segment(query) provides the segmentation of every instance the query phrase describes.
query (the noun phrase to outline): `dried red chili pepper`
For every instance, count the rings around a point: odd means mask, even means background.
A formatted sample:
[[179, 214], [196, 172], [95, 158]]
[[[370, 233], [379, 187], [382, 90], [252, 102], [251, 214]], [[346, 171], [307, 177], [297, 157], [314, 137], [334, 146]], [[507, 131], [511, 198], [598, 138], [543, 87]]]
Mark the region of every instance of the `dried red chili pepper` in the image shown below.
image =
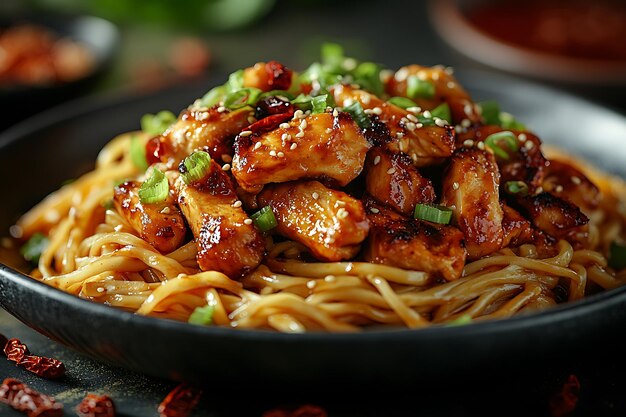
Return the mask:
[[93, 394], [89, 393], [76, 407], [76, 412], [79, 417], [116, 417], [116, 410], [113, 401], [109, 396]]
[[161, 136], [157, 136], [150, 139], [146, 144], [146, 150], [145, 154], [146, 156], [146, 160], [149, 165], [162, 161], [164, 155], [167, 153], [166, 148], [166, 144], [161, 140]]
[[202, 391], [185, 383], [181, 383], [170, 392], [159, 405], [158, 412], [160, 417], [187, 417], [198, 402], [201, 396]]
[[268, 80], [267, 84], [274, 90], [287, 90], [291, 87], [292, 76], [293, 72], [282, 64], [276, 61], [270, 61], [265, 64], [265, 69], [268, 75]]
[[270, 116], [264, 118], [250, 125], [246, 130], [252, 131], [254, 135], [267, 132], [273, 130], [279, 126], [280, 124], [289, 120], [293, 117], [293, 113], [286, 113], [282, 114], [277, 114]]
[[18, 380], [11, 378], [5, 379], [0, 387], [0, 402], [4, 403], [19, 411], [24, 413], [29, 417], [61, 417], [63, 414], [63, 405], [56, 402], [54, 398], [45, 395], [33, 390], [25, 384]]
[[4, 349], [4, 352], [8, 359], [17, 363], [21, 361], [25, 355], [29, 355], [30, 353], [26, 345], [22, 343], [19, 339], [11, 339], [6, 342]]
[[66, 370], [64, 364], [60, 361], [56, 359], [31, 355], [25, 355], [18, 365], [22, 366], [27, 370], [41, 377], [51, 379], [59, 378], [65, 375]]
[[563, 417], [573, 412], [576, 407], [579, 398], [580, 390], [580, 383], [578, 379], [575, 375], [570, 375], [567, 380], [563, 385], [560, 391], [553, 396], [550, 401], [549, 406], [550, 415], [553, 417]]

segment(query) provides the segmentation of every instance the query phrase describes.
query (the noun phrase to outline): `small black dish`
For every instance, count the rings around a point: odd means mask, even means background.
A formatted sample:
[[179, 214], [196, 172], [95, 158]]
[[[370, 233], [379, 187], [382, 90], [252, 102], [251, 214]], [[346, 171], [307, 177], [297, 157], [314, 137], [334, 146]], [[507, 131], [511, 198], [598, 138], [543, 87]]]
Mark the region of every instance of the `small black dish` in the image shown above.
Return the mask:
[[0, 130], [47, 108], [76, 97], [80, 94], [89, 90], [107, 71], [111, 66], [120, 42], [120, 34], [118, 28], [110, 22], [101, 18], [92, 16], [76, 16], [52, 14], [48, 15], [35, 15], [5, 16], [0, 17], [0, 30], [17, 25], [32, 24], [48, 29], [58, 37], [67, 38], [79, 42], [88, 48], [94, 58], [94, 64], [90, 71], [83, 76], [72, 81], [47, 85], [12, 85], [0, 84], [0, 106], [3, 110], [3, 116], [0, 122]]
[[[271, 384], [294, 387], [312, 386], [324, 390], [363, 385], [378, 389], [401, 387], [410, 388], [424, 382], [445, 389], [451, 382], [474, 385], [482, 378], [488, 378], [492, 384], [501, 384], [524, 374], [542, 375], [549, 370], [574, 364], [582, 358], [604, 358], [609, 347], [617, 345], [626, 321], [626, 287], [594, 295], [575, 303], [560, 305], [542, 313], [457, 327], [435, 327], [422, 330], [377, 329], [355, 334], [330, 334], [318, 332], [292, 335], [266, 331], [197, 326], [173, 321], [140, 316], [80, 299], [39, 282], [0, 264], [0, 304], [13, 315], [34, 329], [59, 342], [98, 360], [161, 377], [269, 392]], [[6, 194], [0, 209], [0, 231], [6, 231], [18, 216], [67, 179], [76, 177], [91, 168], [98, 151], [114, 135], [138, 128], [141, 115], [163, 109], [180, 110], [221, 80], [214, 79], [201, 85], [179, 87], [150, 96], [115, 99], [83, 100], [65, 105], [21, 123], [0, 136], [0, 187]], [[477, 100], [493, 99], [530, 126], [546, 141], [588, 158], [609, 171], [626, 177], [626, 149], [621, 144], [626, 135], [626, 118], [605, 108], [563, 93], [511, 78], [480, 73], [459, 73], [458, 78]]]

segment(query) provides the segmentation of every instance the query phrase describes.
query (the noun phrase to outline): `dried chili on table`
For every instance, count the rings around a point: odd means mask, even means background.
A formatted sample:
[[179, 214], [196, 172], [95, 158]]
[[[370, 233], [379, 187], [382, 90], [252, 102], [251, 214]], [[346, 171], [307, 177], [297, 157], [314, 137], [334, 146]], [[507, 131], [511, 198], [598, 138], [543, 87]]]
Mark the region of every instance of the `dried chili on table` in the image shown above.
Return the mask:
[[555, 394], [551, 399], [549, 405], [549, 409], [551, 417], [562, 417], [568, 415], [575, 410], [579, 397], [581, 385], [577, 377], [573, 374], [568, 377], [566, 382], [563, 385], [560, 391]]
[[31, 355], [27, 346], [17, 339], [9, 339], [4, 346], [4, 352], [8, 359], [15, 362], [20, 366], [40, 377], [52, 379], [61, 377], [65, 375], [65, 367], [63, 363], [56, 359], [41, 356]]
[[202, 393], [199, 389], [185, 383], [181, 383], [170, 392], [160, 404], [158, 408], [159, 417], [185, 417], [189, 416], [192, 410], [197, 404]]
[[113, 401], [109, 396], [93, 394], [89, 393], [76, 408], [76, 412], [79, 417], [116, 417], [116, 409]]
[[25, 356], [30, 354], [30, 353], [26, 345], [22, 343], [19, 339], [11, 339], [6, 342], [4, 349], [4, 352], [8, 359], [15, 362], [19, 364], [19, 363]]
[[24, 413], [29, 417], [61, 417], [63, 414], [63, 405], [56, 402], [54, 398], [48, 396], [40, 393], [32, 389], [17, 379], [6, 378], [0, 387], [0, 402], [4, 403], [19, 411]]

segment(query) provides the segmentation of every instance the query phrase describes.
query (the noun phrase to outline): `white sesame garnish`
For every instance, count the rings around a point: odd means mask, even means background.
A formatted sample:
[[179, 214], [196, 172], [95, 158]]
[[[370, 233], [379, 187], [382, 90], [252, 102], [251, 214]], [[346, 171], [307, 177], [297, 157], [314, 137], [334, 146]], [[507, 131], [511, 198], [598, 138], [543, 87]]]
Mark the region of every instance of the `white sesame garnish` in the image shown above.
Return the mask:
[[315, 280], [311, 280], [306, 283], [307, 288], [311, 289], [315, 288], [316, 284], [316, 281]]
[[364, 105], [368, 105], [369, 104], [371, 99], [370, 95], [366, 94], [364, 94], [363, 96], [362, 94], [361, 100]]
[[432, 115], [430, 111], [427, 110], [423, 112], [423, 116], [426, 118], [432, 118]]
[[277, 156], [282, 158], [283, 157], [286, 155], [281, 151], [277, 153]]
[[542, 187], [540, 186], [535, 190], [535, 194], [538, 195], [542, 193], [544, 191]]
[[295, 136], [296, 138], [300, 138], [304, 137], [304, 133], [303, 131], [299, 131]]
[[218, 112], [221, 113], [226, 111], [226, 108], [223, 106], [219, 106], [217, 109]]
[[393, 168], [389, 168], [387, 171], [387, 174], [391, 174], [390, 175], [395, 173], [396, 172], [396, 168], [395, 167], [391, 167]]
[[291, 126], [290, 125], [289, 123], [281, 123], [278, 128], [287, 129]]
[[401, 82], [405, 81], [408, 77], [409, 75], [409, 71], [407, 68], [403, 67], [404, 68], [401, 68], [395, 73], [394, 78], [396, 81]]
[[328, 134], [332, 133], [332, 128], [326, 128], [325, 132]]
[[463, 132], [464, 130], [464, 129], [461, 125], [457, 125], [454, 127], [455, 133], [459, 134]]
[[387, 83], [392, 76], [393, 76], [393, 71], [391, 70], [385, 69], [380, 71], [379, 76], [380, 80], [384, 83]]
[[411, 113], [418, 113], [422, 111], [421, 107], [418, 107], [414, 106], [412, 107], [408, 107], [406, 110]]
[[432, 79], [436, 81], [439, 80], [439, 73], [435, 72], [432, 75]]
[[456, 190], [459, 188], [459, 184], [458, 182], [454, 182], [452, 185], [452, 187], [455, 191]]
[[376, 164], [380, 163], [381, 158], [378, 154], [374, 159], [374, 165], [378, 165]]
[[402, 139], [404, 137], [404, 133], [400, 131], [399, 130], [396, 134], [396, 136], [398, 139]]
[[222, 167], [222, 170], [227, 171], [231, 169], [231, 165], [227, 163], [228, 164], [224, 164]]
[[416, 124], [412, 122], [408, 122], [406, 125], [406, 128], [411, 131], [413, 131], [417, 128]]
[[103, 287], [99, 287], [95, 290], [99, 293], [101, 293], [105, 292], [105, 288]]
[[317, 192], [313, 192], [312, 194], [312, 198], [316, 200], [319, 198], [319, 194]]
[[473, 147], [474, 145], [474, 141], [470, 139], [468, 139], [463, 142], [463, 144], [464, 146], [469, 147]]
[[466, 103], [464, 107], [464, 113], [469, 116], [470, 114], [471, 116], [474, 112], [474, 107], [470, 104], [472, 103]]
[[333, 117], [338, 117], [339, 113], [339, 111], [335, 108], [333, 111]]
[[274, 156], [275, 157], [277, 155], [275, 150], [271, 150], [269, 153], [270, 156]]
[[448, 81], [447, 83], [447, 87], [450, 89], [452, 89], [456, 87], [456, 84], [452, 81]]
[[558, 193], [561, 193], [563, 191], [563, 187], [562, 185], [558, 185], [555, 187], [555, 191]]
[[295, 150], [297, 148], [298, 144], [296, 143], [292, 143], [290, 147], [290, 150]]
[[438, 118], [435, 118], [435, 124], [440, 127], [444, 127], [449, 123], [446, 120]]
[[411, 157], [414, 162], [417, 162], [418, 161], [418, 157], [416, 153], [412, 153]]
[[171, 212], [171, 210], [169, 206], [167, 206], [163, 208], [160, 212], [162, 214], [170, 214]]
[[372, 110], [374, 114], [379, 115], [383, 114], [382, 113], [382, 109], [379, 107], [374, 107]]
[[483, 150], [485, 149], [485, 145], [484, 142], [478, 142], [478, 144], [476, 146], [479, 148], [477, 149]]
[[242, 206], [242, 202], [239, 200], [235, 201], [232, 205], [233, 207], [238, 208]]
[[407, 113], [406, 118], [412, 122], [416, 123], [420, 120], [413, 114], [408, 114]]
[[349, 213], [345, 208], [341, 207], [343, 208], [339, 208], [337, 212], [337, 217], [340, 219], [344, 219], [348, 217], [349, 215]]
[[370, 211], [375, 214], [377, 214], [381, 211], [379, 209], [375, 208], [371, 207], [373, 208], [370, 208]]
[[300, 126], [299, 126], [301, 130], [303, 130], [307, 128], [308, 124], [306, 120], [304, 119], [303, 119], [300, 124]]
[[348, 98], [344, 100], [343, 106], [346, 107], [347, 107], [353, 104], [354, 102], [354, 100], [350, 98]]
[[331, 283], [336, 281], [336, 277], [333, 275], [328, 275], [324, 277], [324, 279], [325, 281]]
[[252, 135], [253, 132], [248, 130], [244, 131], [243, 131], [238, 135], [241, 137], [246, 137]]
[[576, 176], [572, 176], [571, 179], [572, 183], [576, 184], [577, 185], [581, 184], [581, 182], [582, 182], [580, 178]]
[[290, 135], [288, 133], [284, 133], [283, 135], [282, 133], [281, 140], [284, 141], [288, 141], [290, 139]]
[[456, 210], [456, 205], [453, 205], [449, 206], [449, 209], [454, 210]]
[[452, 75], [454, 72], [454, 68], [449, 66], [444, 69], [444, 70], [447, 74]]
[[534, 146], [534, 142], [530, 141], [526, 141], [524, 144], [524, 147], [528, 150], [532, 149]]
[[299, 119], [303, 117], [304, 115], [303, 111], [299, 109], [294, 112], [294, 119]]
[[519, 141], [522, 142], [526, 142], [527, 138], [527, 135], [523, 133], [520, 133], [518, 136]]
[[249, 225], [251, 225], [253, 223], [252, 219], [247, 218], [247, 219], [244, 220], [244, 224]]
[[463, 119], [461, 122], [461, 126], [465, 128], [466, 128], [470, 127], [471, 123], [472, 122], [468, 119]]
[[262, 145], [263, 144], [259, 141], [260, 142], [256, 142], [254, 146], [254, 150], [258, 150]]
[[403, 142], [399, 142], [398, 145], [399, 150], [402, 152], [404, 152], [404, 144]]
[[421, 123], [417, 123], [416, 126], [416, 128], [422, 128], [424, 125]]

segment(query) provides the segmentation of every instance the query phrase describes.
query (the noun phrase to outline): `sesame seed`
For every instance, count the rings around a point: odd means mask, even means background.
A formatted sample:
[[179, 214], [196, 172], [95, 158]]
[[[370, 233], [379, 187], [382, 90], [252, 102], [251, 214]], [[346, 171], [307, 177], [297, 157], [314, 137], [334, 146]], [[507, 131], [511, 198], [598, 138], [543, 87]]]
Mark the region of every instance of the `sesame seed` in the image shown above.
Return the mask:
[[387, 174], [391, 174], [390, 175], [395, 173], [396, 172], [396, 168], [394, 167], [391, 168], [387, 170]]
[[444, 70], [447, 74], [452, 75], [454, 72], [454, 68], [449, 66], [444, 69]]
[[328, 134], [332, 133], [332, 128], [326, 128], [325, 132]]
[[271, 150], [269, 153], [270, 156], [274, 156], [275, 157], [277, 155], [275, 150]]
[[415, 115], [411, 114], [407, 114], [406, 117], [409, 120], [415, 123], [417, 123], [419, 120]]
[[536, 195], [540, 194], [544, 191], [542, 187], [540, 186], [535, 190], [535, 193]]
[[219, 106], [217, 109], [218, 112], [221, 113], [226, 111], [226, 108], [223, 106]]
[[227, 163], [222, 166], [222, 170], [226, 171], [230, 170], [231, 166], [231, 165]]
[[249, 225], [251, 225], [253, 223], [252, 219], [247, 218], [247, 219], [244, 220], [244, 224]]
[[306, 283], [307, 288], [311, 289], [315, 288], [316, 284], [316, 281], [315, 280], [311, 280]]
[[290, 135], [288, 133], [284, 133], [283, 135], [282, 133], [281, 139], [282, 141], [286, 141], [290, 139]]
[[377, 214], [381, 211], [379, 209], [375, 208], [370, 208], [370, 211], [375, 214]]
[[373, 109], [364, 109], [364, 113], [369, 115], [374, 114]]
[[399, 150], [402, 152], [404, 151], [404, 144], [403, 142], [399, 142], [398, 145]]
[[473, 108], [473, 106], [469, 103], [464, 106], [464, 112], [466, 115], [470, 115], [474, 113]]
[[577, 185], [581, 184], [581, 182], [582, 182], [580, 178], [576, 176], [572, 176], [571, 179], [572, 183], [576, 184]]
[[418, 113], [422, 111], [421, 107], [418, 107], [414, 106], [412, 107], [408, 107], [406, 110], [411, 113]]
[[304, 137], [304, 133], [303, 131], [299, 131], [295, 136], [296, 138], [300, 138]]
[[382, 109], [379, 107], [374, 107], [372, 110], [374, 114], [379, 115], [383, 114], [382, 113]]
[[456, 84], [454, 82], [450, 81], [448, 81], [447, 86], [450, 89], [452, 89], [456, 87]]
[[440, 127], [444, 127], [448, 124], [446, 120], [438, 118], [435, 118], [435, 124]]
[[423, 112], [423, 116], [426, 118], [432, 118], [432, 115], [430, 111], [427, 110]]
[[436, 73], [436, 72], [432, 74], [432, 79], [436, 81], [439, 80], [439, 73]]
[[389, 81], [389, 80], [393, 75], [393, 71], [387, 69], [383, 69], [385, 70], [380, 71], [379, 77], [382, 82], [385, 83]]
[[449, 206], [449, 209], [454, 210], [456, 210], [456, 205], [453, 205]]
[[534, 147], [534, 143], [531, 141], [527, 141], [524, 143], [524, 147], [529, 150], [533, 148]]
[[239, 200], [235, 201], [232, 205], [233, 207], [238, 208], [242, 206], [242, 202]]
[[302, 129], [303, 130], [307, 128], [308, 124], [306, 120], [304, 119], [303, 119], [300, 124], [300, 129]]
[[469, 147], [473, 147], [474, 145], [474, 141], [470, 139], [468, 139], [463, 142], [463, 144], [464, 146]]
[[260, 142], [256, 142], [254, 146], [254, 150], [258, 150], [262, 145], [263, 144], [259, 141]]
[[452, 187], [455, 191], [456, 190], [459, 188], [459, 184], [458, 182], [454, 182], [452, 185]]
[[424, 125], [421, 123], [417, 123], [416, 126], [416, 128], [422, 128]]
[[297, 148], [298, 144], [296, 143], [292, 143], [290, 147], [290, 150], [295, 150]]
[[526, 142], [527, 138], [527, 135], [523, 133], [520, 133], [518, 136], [519, 141], [522, 142]]
[[99, 287], [95, 290], [99, 293], [101, 293], [105, 292], [105, 288], [103, 287]]
[[485, 149], [485, 145], [484, 142], [478, 142], [478, 144], [476, 146], [479, 148], [477, 149], [483, 150]]
[[406, 128], [411, 131], [414, 131], [417, 127], [415, 123], [411, 122], [410, 122], [406, 124]]
[[333, 275], [329, 275], [325, 276], [324, 280], [327, 282], [331, 283], [336, 281], [336, 277]]
[[409, 71], [407, 68], [403, 67], [404, 68], [401, 68], [395, 73], [394, 78], [396, 81], [401, 82], [405, 81], [408, 77], [409, 75]]
[[210, 116], [208, 112], [199, 112], [196, 116], [196, 120], [201, 121], [203, 121], [209, 118]]
[[348, 217], [349, 215], [349, 213], [345, 208], [341, 207], [343, 208], [339, 208], [337, 212], [337, 217], [340, 219], [344, 219]]
[[286, 155], [281, 151], [277, 153], [277, 156], [282, 158], [283, 157]]
[[412, 153], [411, 157], [414, 162], [417, 162], [418, 161], [418, 157], [416, 153]]
[[247, 131], [243, 131], [238, 135], [241, 137], [246, 137], [252, 135], [252, 131], [246, 130]]
[[374, 165], [378, 165], [376, 164], [380, 163], [381, 157], [377, 155], [374, 159]]
[[299, 119], [303, 117], [304, 113], [303, 114], [302, 110], [299, 109], [295, 111], [294, 115], [294, 119]]
[[461, 126], [465, 128], [466, 128], [470, 127], [471, 123], [472, 122], [468, 119], [463, 119], [461, 122]]
[[402, 139], [404, 137], [404, 133], [400, 131], [396, 133], [396, 137], [399, 139]]
[[368, 105], [369, 104], [371, 99], [370, 95], [366, 94], [361, 97], [361, 100], [364, 105]]
[[457, 125], [454, 127], [455, 133], [459, 134], [463, 132], [465, 130], [459, 125]]
[[316, 200], [319, 198], [319, 194], [317, 192], [313, 192], [312, 194], [312, 198]]
[[288, 123], [282, 123], [278, 126], [283, 129], [288, 129], [290, 126], [290, 124]]
[[160, 212], [160, 213], [165, 214], [170, 214], [171, 212], [171, 210], [169, 206], [167, 206], [163, 208]]
[[333, 110], [333, 117], [338, 117], [339, 112], [338, 111], [336, 108]]
[[555, 188], [555, 190], [557, 193], [561, 193], [563, 190], [563, 186], [559, 185], [558, 184]]
[[344, 100], [343, 106], [346, 107], [347, 107], [353, 104], [354, 102], [354, 100], [350, 98], [348, 98]]

